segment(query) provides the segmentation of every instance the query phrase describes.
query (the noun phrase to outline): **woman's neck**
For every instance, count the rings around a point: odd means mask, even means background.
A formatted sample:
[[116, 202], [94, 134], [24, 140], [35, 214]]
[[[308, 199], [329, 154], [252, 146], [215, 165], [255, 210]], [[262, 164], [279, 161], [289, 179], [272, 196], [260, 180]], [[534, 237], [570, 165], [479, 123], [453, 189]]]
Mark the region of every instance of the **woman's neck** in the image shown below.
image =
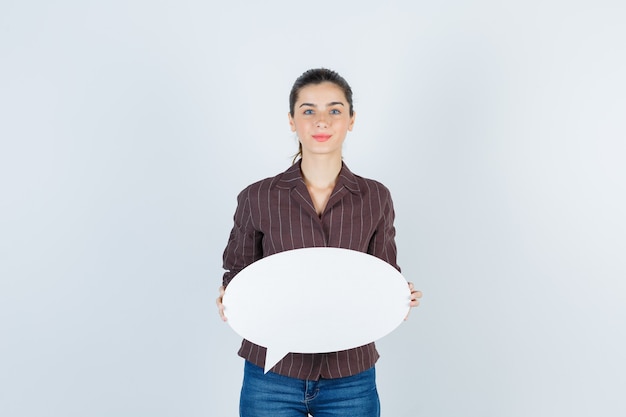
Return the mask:
[[342, 162], [341, 158], [334, 157], [330, 158], [325, 156], [316, 155], [302, 158], [301, 169], [306, 185], [318, 189], [333, 189], [342, 166]]

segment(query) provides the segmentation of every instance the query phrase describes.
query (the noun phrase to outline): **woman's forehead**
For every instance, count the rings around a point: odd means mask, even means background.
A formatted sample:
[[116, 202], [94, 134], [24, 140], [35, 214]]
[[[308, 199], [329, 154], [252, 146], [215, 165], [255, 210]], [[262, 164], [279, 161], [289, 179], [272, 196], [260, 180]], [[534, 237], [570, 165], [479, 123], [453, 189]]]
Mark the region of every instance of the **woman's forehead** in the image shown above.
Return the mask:
[[333, 83], [329, 82], [325, 82], [318, 84], [311, 84], [302, 88], [299, 93], [297, 102], [311, 102], [318, 103], [341, 102], [345, 102], [346, 100], [345, 94], [341, 88]]

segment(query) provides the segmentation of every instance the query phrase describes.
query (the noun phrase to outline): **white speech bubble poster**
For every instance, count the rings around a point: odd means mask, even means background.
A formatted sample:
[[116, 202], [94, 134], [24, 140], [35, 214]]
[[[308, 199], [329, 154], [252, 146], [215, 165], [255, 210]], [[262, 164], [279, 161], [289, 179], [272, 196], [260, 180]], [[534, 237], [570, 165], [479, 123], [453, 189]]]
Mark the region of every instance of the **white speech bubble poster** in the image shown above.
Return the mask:
[[254, 343], [267, 348], [265, 373], [289, 353], [324, 353], [344, 350], [364, 345], [381, 338], [391, 332], [402, 323], [410, 308], [410, 291], [404, 277], [391, 265], [371, 255], [347, 249], [322, 247], [298, 249], [283, 252], [263, 258], [242, 270], [227, 287], [223, 302], [229, 325], [241, 336]]

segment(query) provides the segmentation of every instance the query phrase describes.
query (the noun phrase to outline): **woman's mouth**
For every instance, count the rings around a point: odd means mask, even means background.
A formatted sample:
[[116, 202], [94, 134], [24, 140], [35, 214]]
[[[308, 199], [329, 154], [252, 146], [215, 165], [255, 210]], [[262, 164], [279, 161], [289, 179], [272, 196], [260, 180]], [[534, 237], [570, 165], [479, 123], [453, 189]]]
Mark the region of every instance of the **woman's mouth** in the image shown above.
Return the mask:
[[313, 139], [319, 142], [324, 142], [330, 139], [331, 135], [325, 134], [315, 134], [317, 135], [312, 135]]

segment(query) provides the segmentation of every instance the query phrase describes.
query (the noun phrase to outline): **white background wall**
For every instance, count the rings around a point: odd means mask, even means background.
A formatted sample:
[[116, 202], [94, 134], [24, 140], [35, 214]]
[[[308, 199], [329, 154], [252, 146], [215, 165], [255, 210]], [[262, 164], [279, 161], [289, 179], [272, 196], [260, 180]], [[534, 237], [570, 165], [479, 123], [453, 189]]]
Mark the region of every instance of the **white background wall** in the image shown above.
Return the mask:
[[626, 5], [618, 0], [336, 2], [250, 1], [2, 1], [0, 14], [0, 416], [235, 416], [243, 364], [236, 354], [240, 338], [218, 319], [213, 303], [221, 277], [221, 257], [232, 222], [236, 194], [248, 183], [285, 170], [297, 145], [287, 125], [288, 93], [295, 78], [310, 67], [327, 66], [345, 75], [355, 91], [357, 123], [345, 146], [345, 160], [355, 173], [383, 181], [392, 191], [396, 205], [399, 255], [404, 274], [425, 292], [422, 305], [398, 330], [377, 343], [382, 356], [377, 368], [384, 416], [625, 416], [626, 230]]

